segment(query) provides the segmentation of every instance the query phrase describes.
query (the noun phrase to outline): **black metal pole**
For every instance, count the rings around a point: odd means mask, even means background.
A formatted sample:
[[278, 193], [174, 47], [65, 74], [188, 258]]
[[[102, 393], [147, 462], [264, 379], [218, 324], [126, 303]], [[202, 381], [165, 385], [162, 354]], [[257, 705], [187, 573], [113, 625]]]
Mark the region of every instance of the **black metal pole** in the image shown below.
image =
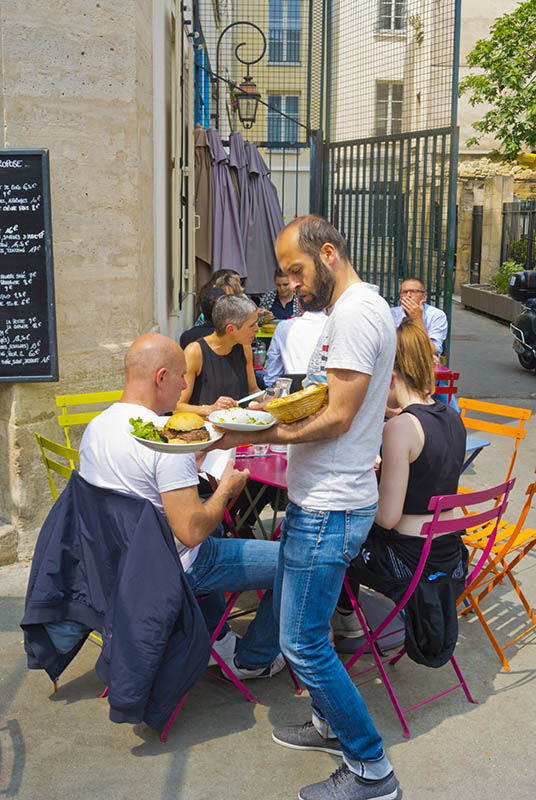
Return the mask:
[[310, 213], [323, 214], [323, 168], [324, 152], [322, 130], [309, 131], [310, 153], [311, 153], [310, 164], [310, 199], [309, 201]]

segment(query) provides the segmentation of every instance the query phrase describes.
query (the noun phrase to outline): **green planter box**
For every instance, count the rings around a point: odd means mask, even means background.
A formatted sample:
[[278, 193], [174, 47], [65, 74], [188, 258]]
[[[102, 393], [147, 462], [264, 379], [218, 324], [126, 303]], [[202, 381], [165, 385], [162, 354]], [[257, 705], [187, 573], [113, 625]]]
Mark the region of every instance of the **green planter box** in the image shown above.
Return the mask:
[[522, 305], [520, 302], [514, 300], [507, 295], [503, 295], [496, 293], [489, 285], [467, 284], [461, 286], [461, 302], [466, 306], [506, 321], [511, 322], [521, 313]]

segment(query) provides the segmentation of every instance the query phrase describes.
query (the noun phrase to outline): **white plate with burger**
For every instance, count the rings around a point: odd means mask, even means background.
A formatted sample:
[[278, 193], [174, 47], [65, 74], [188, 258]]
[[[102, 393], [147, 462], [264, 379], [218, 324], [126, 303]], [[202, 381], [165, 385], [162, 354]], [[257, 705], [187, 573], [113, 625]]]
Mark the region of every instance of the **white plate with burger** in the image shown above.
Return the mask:
[[130, 433], [136, 441], [142, 445], [158, 452], [167, 453], [190, 453], [206, 449], [212, 444], [222, 438], [223, 434], [215, 431], [211, 424], [206, 422], [197, 414], [185, 412], [172, 414], [161, 429], [152, 422], [145, 423], [140, 418], [130, 421], [133, 428]]
[[275, 424], [276, 420], [272, 415], [267, 412], [250, 409], [244, 409], [236, 407], [235, 407], [212, 412], [208, 418], [210, 422], [217, 426], [227, 430], [247, 431], [263, 429], [267, 429], [271, 427]]

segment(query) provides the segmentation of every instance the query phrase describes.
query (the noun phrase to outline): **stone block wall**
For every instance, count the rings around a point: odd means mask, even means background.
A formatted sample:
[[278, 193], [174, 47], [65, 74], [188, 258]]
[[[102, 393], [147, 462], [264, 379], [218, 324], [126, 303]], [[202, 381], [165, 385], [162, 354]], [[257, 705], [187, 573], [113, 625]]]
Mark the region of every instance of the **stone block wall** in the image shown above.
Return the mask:
[[485, 157], [471, 159], [466, 156], [461, 158], [458, 173], [458, 190], [457, 195], [458, 223], [456, 271], [455, 291], [459, 293], [461, 286], [469, 281], [472, 229], [473, 206], [483, 206], [482, 250], [481, 255], [481, 284], [488, 283], [499, 267], [502, 229], [502, 218], [503, 203], [515, 200], [536, 200], [536, 171], [525, 168], [517, 164], [507, 164]]
[[56, 424], [55, 394], [121, 388], [123, 353], [133, 337], [154, 327], [153, 204], [152, 7], [150, 0], [24, 0], [2, 0], [0, 7], [0, 72], [2, 77], [0, 148], [49, 148], [50, 156], [53, 247], [60, 378], [58, 383], [0, 383], [0, 458], [5, 468], [0, 473], [0, 564], [31, 555], [36, 535], [52, 501], [34, 431], [62, 442], [62, 432]]

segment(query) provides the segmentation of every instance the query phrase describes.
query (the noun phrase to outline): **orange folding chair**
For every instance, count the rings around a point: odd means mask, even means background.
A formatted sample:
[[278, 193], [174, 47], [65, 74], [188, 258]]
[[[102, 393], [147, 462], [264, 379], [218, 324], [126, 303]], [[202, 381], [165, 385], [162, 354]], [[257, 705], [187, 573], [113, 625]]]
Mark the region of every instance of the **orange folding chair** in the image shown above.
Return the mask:
[[[472, 609], [476, 613], [502, 663], [505, 670], [511, 670], [504, 651], [536, 628], [536, 616], [512, 572], [522, 559], [536, 544], [536, 529], [523, 527], [536, 493], [536, 482], [531, 482], [526, 491], [527, 498], [517, 522], [513, 525], [505, 521], [500, 522], [494, 545], [489, 549], [488, 564], [477, 576], [472, 584], [468, 585], [458, 600], [458, 606], [465, 605], [458, 613], [466, 616]], [[501, 646], [487, 621], [480, 605], [482, 600], [499, 584], [503, 583], [507, 577], [520, 600], [530, 620], [530, 625]], [[469, 530], [463, 541], [472, 550], [471, 559], [488, 547], [491, 529], [488, 525], [473, 531]], [[498, 622], [504, 627], [505, 621], [504, 610], [499, 599], [495, 607], [499, 616]], [[519, 624], [516, 611], [516, 618], [513, 622]]]
[[[520, 441], [525, 438], [526, 434], [525, 422], [531, 417], [532, 410], [459, 397], [457, 401], [463, 423], [468, 430], [483, 432], [511, 438], [514, 442], [513, 450], [506, 475], [500, 479], [506, 482], [511, 477]], [[506, 422], [490, 421], [489, 416], [502, 417]], [[505, 420], [514, 421], [516, 425], [509, 424]], [[469, 491], [459, 488], [460, 492]]]

